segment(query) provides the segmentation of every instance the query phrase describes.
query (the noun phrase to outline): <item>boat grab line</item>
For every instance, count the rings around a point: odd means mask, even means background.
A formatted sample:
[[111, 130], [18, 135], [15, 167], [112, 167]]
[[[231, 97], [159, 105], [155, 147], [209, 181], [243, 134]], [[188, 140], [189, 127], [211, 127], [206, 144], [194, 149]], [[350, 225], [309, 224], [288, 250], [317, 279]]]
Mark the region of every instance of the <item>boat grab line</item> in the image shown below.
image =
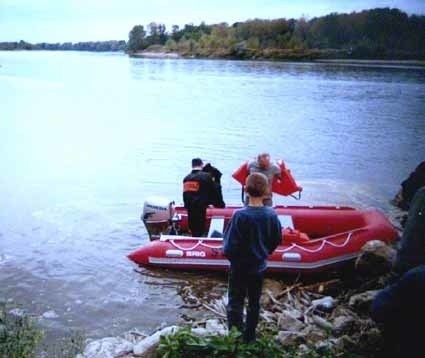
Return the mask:
[[[364, 229], [358, 229], [349, 232], [343, 244], [338, 244], [331, 242], [327, 240], [323, 240], [320, 246], [316, 249], [309, 249], [303, 246], [299, 245], [295, 243], [288, 247], [284, 249], [276, 249], [275, 252], [282, 253], [287, 252], [296, 248], [309, 253], [316, 253], [320, 251], [327, 245], [338, 248], [342, 248], [346, 246], [350, 241], [354, 232], [360, 231]], [[183, 251], [190, 251], [194, 250], [200, 246], [212, 249], [220, 249], [224, 246], [221, 245], [217, 246], [210, 245], [203, 242], [203, 240], [199, 240], [196, 244], [191, 247], [187, 248], [183, 247], [179, 245], [173, 240], [168, 241], [176, 248]]]

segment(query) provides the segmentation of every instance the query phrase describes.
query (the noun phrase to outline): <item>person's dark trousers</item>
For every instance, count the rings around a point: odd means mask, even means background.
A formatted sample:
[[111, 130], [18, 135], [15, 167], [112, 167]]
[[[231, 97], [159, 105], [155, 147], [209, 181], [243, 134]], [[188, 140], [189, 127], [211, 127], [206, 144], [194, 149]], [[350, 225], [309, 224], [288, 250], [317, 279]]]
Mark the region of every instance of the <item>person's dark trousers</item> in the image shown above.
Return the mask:
[[[260, 272], [249, 273], [247, 270], [230, 268], [229, 277], [228, 300], [227, 313], [229, 331], [234, 327], [243, 333], [244, 342], [250, 342], [255, 340], [256, 334], [256, 328], [258, 323], [260, 310], [260, 300], [262, 289], [264, 273]], [[245, 328], [243, 324], [243, 313], [244, 301], [247, 296], [248, 300], [247, 314]]]
[[199, 237], [203, 236], [205, 232], [206, 214], [206, 207], [204, 206], [192, 205], [188, 208], [188, 222], [189, 228], [192, 234], [192, 236]]

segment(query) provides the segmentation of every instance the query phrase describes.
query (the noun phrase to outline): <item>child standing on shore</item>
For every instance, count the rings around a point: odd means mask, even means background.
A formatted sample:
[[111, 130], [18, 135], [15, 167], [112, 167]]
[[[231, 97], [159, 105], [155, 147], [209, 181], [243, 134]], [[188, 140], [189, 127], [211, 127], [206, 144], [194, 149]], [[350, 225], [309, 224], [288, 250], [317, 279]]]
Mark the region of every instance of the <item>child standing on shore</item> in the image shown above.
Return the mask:
[[[235, 327], [243, 334], [244, 342], [254, 341], [256, 329], [258, 323], [264, 272], [267, 266], [266, 259], [276, 248], [281, 241], [281, 225], [275, 212], [272, 208], [263, 205], [263, 199], [268, 195], [269, 187], [267, 176], [260, 173], [253, 173], [247, 177], [245, 189], [249, 196], [248, 206], [235, 212], [229, 226], [224, 235], [224, 255], [229, 259], [231, 266], [229, 277], [227, 317], [229, 329]], [[243, 314], [244, 300], [248, 297], [247, 314], [245, 328], [243, 324]]]

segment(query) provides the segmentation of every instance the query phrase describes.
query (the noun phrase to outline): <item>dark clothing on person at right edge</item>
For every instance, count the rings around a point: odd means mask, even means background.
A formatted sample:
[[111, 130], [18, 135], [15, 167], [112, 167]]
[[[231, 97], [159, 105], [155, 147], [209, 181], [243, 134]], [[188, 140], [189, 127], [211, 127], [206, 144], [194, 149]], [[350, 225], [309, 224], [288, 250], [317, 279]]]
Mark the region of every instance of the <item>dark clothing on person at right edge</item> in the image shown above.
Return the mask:
[[400, 243], [400, 247], [397, 254], [393, 269], [396, 274], [401, 274], [416, 266], [425, 264], [425, 187], [421, 187], [416, 193], [412, 201], [409, 211], [407, 220]]
[[184, 205], [188, 212], [189, 228], [192, 232], [192, 236], [200, 237], [204, 235], [205, 231], [206, 212], [208, 205], [217, 202], [217, 189], [210, 175], [202, 170], [192, 170], [192, 172], [183, 179], [183, 197]]
[[425, 186], [415, 193], [409, 212], [407, 222], [393, 268], [395, 282], [378, 293], [372, 305], [371, 316], [380, 326], [384, 339], [384, 346], [383, 357], [424, 357], [425, 353], [422, 344], [425, 338], [425, 332], [422, 327], [425, 321]]
[[402, 191], [402, 202], [400, 203], [400, 207], [405, 210], [408, 210], [418, 189], [425, 186], [425, 160], [418, 165], [412, 173], [410, 173], [409, 177], [401, 183]]
[[[281, 226], [277, 216], [273, 209], [269, 207], [249, 207], [249, 206], [235, 212], [231, 222], [224, 236], [224, 255], [229, 259], [231, 266], [229, 277], [229, 299], [227, 311], [229, 329], [236, 327], [244, 336], [244, 341], [249, 342], [255, 340], [255, 333], [259, 318], [260, 300], [262, 288], [264, 271], [266, 270], [266, 258], [274, 251], [281, 241]], [[248, 305], [246, 323], [243, 328], [243, 309], [245, 297], [248, 297]]]
[[422, 265], [411, 270], [404, 274], [398, 281], [379, 292], [373, 302], [371, 310], [371, 316], [379, 325], [383, 334], [384, 342], [382, 357], [400, 357], [419, 358], [425, 356], [425, 351], [422, 344], [425, 340], [425, 331], [423, 328], [425, 321], [425, 266]]

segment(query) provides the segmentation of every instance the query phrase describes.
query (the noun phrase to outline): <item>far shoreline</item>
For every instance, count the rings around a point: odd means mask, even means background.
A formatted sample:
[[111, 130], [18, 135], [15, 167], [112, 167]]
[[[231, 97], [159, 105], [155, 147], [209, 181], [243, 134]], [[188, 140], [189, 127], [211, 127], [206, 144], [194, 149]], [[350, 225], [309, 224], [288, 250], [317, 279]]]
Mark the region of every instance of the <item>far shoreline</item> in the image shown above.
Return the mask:
[[343, 58], [310, 58], [301, 56], [298, 58], [267, 58], [263, 57], [241, 58], [233, 56], [206, 56], [181, 54], [177, 52], [157, 51], [141, 51], [134, 53], [130, 53], [123, 51], [99, 51], [77, 50], [49, 50], [39, 49], [35, 50], [17, 49], [12, 50], [0, 50], [0, 53], [15, 52], [69, 52], [73, 53], [77, 52], [90, 53], [109, 53], [127, 55], [131, 58], [145, 59], [174, 60], [217, 60], [240, 61], [270, 62], [293, 63], [312, 63], [332, 65], [373, 66], [373, 67], [414, 68], [421, 69], [425, 68], [425, 60], [419, 59], [387, 59]]
[[255, 58], [241, 58], [229, 56], [210, 56], [186, 55], [176, 52], [158, 51], [160, 52], [152, 51], [141, 51], [134, 53], [128, 53], [129, 57], [133, 58], [158, 59], [181, 59], [218, 60], [241, 61], [273, 62], [304, 63], [315, 63], [341, 65], [358, 65], [384, 67], [391, 66], [398, 67], [409, 66], [415, 66], [419, 68], [425, 67], [425, 60], [415, 59], [408, 60], [398, 59], [379, 59], [337, 58], [314, 58], [316, 59], [306, 58], [265, 58], [261, 57]]

